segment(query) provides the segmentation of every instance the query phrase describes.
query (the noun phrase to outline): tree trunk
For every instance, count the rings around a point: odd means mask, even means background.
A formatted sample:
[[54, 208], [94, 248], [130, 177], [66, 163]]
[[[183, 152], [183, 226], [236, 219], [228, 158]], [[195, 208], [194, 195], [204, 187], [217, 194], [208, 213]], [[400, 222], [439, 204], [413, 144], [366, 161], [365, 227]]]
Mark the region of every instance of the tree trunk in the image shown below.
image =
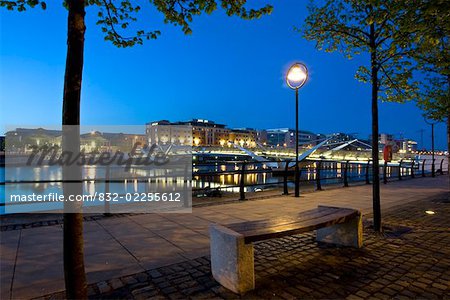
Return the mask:
[[[449, 186], [449, 191], [450, 189], [450, 110], [447, 115], [447, 167]], [[450, 192], [448, 196], [448, 197], [450, 201]]]
[[[449, 186], [449, 191], [450, 189], [450, 109], [448, 109], [447, 112], [447, 167]], [[450, 75], [447, 75], [448, 92], [447, 107], [450, 103]], [[448, 198], [450, 201], [450, 194], [449, 192]]]
[[379, 158], [379, 151], [378, 138], [379, 134], [378, 121], [378, 69], [376, 47], [375, 26], [372, 22], [370, 26], [370, 39], [371, 61], [371, 66], [372, 102], [372, 156], [373, 166], [372, 170], [373, 188], [372, 192], [373, 194], [373, 221], [374, 230], [380, 232], [382, 231], [381, 220], [380, 190]]
[[[62, 115], [63, 133], [63, 150], [68, 150], [78, 153], [80, 148], [79, 126], [80, 122], [80, 104], [83, 64], [85, 24], [85, 0], [71, 0], [66, 2], [68, 3], [68, 31], [66, 64], [64, 84], [63, 107]], [[69, 212], [65, 203], [64, 212], [64, 270], [66, 293], [67, 299], [87, 299], [87, 288], [84, 264], [83, 227], [83, 219], [81, 208], [71, 205]], [[63, 190], [65, 195], [72, 194], [82, 194], [82, 186], [81, 182], [63, 182]], [[81, 178], [81, 167], [70, 166], [70, 171], [63, 167], [63, 181], [71, 180], [74, 173], [79, 178]], [[67, 126], [71, 128], [69, 137], [66, 133]]]

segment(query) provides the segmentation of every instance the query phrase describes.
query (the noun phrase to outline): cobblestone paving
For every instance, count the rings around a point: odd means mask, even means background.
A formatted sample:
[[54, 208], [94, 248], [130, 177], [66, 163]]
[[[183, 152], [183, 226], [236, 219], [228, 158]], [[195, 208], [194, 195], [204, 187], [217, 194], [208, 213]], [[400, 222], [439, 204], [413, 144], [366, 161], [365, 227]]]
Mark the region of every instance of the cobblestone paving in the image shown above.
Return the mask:
[[[233, 293], [222, 287], [211, 277], [209, 257], [204, 257], [120, 278], [100, 282], [89, 286], [90, 299], [234, 299], [238, 298], [249, 299], [339, 298], [354, 299], [409, 299], [414, 298], [437, 299], [450, 299], [450, 204], [446, 194], [432, 199], [410, 203], [390, 210], [384, 216], [384, 234], [374, 233], [370, 228], [370, 220], [365, 219], [364, 244], [362, 249], [338, 248], [318, 244], [314, 241], [315, 233], [299, 235], [255, 243], [255, 259], [256, 289], [242, 296]], [[57, 293], [39, 299], [62, 299], [63, 294]], [[426, 213], [426, 209], [436, 213], [432, 215]]]

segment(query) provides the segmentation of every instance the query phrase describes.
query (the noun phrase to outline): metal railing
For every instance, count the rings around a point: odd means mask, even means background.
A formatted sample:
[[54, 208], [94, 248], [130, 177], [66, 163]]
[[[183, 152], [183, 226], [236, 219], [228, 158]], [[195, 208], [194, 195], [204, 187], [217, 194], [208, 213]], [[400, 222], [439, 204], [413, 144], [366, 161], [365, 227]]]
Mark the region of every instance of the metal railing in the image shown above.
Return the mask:
[[[267, 163], [273, 163], [273, 161], [252, 162], [246, 161], [197, 163], [194, 167], [212, 167], [228, 165], [232, 165], [236, 166], [236, 170], [212, 171], [201, 171], [193, 172], [193, 179], [202, 182], [209, 182], [211, 178], [215, 176], [230, 175], [238, 176], [238, 184], [222, 186], [212, 188], [208, 185], [207, 187], [193, 189], [194, 194], [204, 191], [226, 191], [231, 189], [238, 188], [240, 200], [246, 200], [246, 188], [252, 187], [277, 186], [282, 186], [284, 196], [289, 194], [289, 185], [294, 183], [294, 168], [292, 160], [288, 160], [278, 162], [280, 166], [276, 171], [280, 174], [276, 177], [283, 179], [276, 182], [249, 182], [245, 179], [248, 175], [263, 174], [274, 174], [274, 168], [248, 169], [248, 166], [252, 166], [263, 165]], [[322, 185], [333, 184], [340, 184], [344, 187], [349, 187], [350, 183], [361, 183], [370, 184], [372, 180], [371, 172], [372, 168], [372, 161], [361, 162], [322, 160], [310, 160], [309, 166], [300, 168], [300, 182], [304, 184], [315, 185], [315, 189], [319, 191], [323, 189]], [[439, 166], [433, 174], [431, 167], [433, 163], [425, 159], [419, 162], [410, 161], [406, 162], [401, 160], [396, 164], [390, 164], [386, 162], [380, 163], [380, 180], [385, 184], [391, 181], [402, 180], [408, 178], [425, 177], [429, 176], [444, 175], [443, 166], [445, 159], [440, 159]], [[326, 172], [332, 170], [335, 176], [323, 175]], [[305, 178], [305, 174], [313, 175]], [[354, 173], [355, 168], [360, 170]], [[435, 159], [434, 164], [438, 164]]]
[[[275, 162], [269, 160], [261, 162], [241, 161], [224, 162], [222, 161], [193, 163], [192, 181], [204, 187], [193, 187], [194, 196], [204, 192], [213, 196], [225, 191], [238, 190], [240, 200], [245, 200], [248, 188], [282, 188], [282, 194], [289, 195], [289, 186], [294, 184], [294, 161], [288, 160]], [[300, 181], [302, 185], [314, 186], [316, 190], [322, 190], [324, 185], [341, 185], [346, 188], [352, 183], [361, 183], [370, 184], [372, 180], [372, 160], [357, 162], [347, 160], [343, 161], [325, 160], [307, 160], [306, 165], [300, 168]], [[424, 159], [418, 163], [411, 161], [406, 162], [402, 160], [396, 165], [386, 163], [380, 164], [380, 179], [385, 185], [390, 181], [411, 178], [444, 175], [444, 158], [439, 162]], [[164, 179], [168, 175], [148, 176], [142, 176], [129, 178], [111, 179], [108, 167], [103, 178], [90, 178], [80, 180], [84, 182], [103, 183], [105, 192], [109, 192], [110, 188], [109, 183], [138, 182], [146, 182], [151, 183], [158, 179]], [[62, 183], [64, 180], [42, 180], [40, 181], [28, 181], [0, 182], [0, 185], [13, 184]], [[268, 175], [278, 180], [258, 182], [258, 180], [251, 182], [246, 178], [250, 175]], [[227, 175], [237, 177], [234, 184], [221, 185], [216, 182], [218, 177]], [[269, 167], [268, 165], [278, 163], [278, 168]], [[432, 164], [440, 168], [434, 168], [436, 172], [432, 173]], [[218, 186], [211, 188], [211, 183], [217, 183]], [[220, 167], [225, 170], [214, 170]], [[6, 204], [0, 202], [0, 207]], [[233, 166], [232, 170], [227, 166]]]

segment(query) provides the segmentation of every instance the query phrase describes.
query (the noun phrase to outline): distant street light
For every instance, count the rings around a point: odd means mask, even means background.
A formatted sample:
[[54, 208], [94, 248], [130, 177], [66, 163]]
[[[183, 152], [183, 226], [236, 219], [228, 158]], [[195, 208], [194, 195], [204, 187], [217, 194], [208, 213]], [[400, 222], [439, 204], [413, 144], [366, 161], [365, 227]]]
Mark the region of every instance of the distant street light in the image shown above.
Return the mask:
[[289, 69], [286, 75], [286, 82], [289, 87], [295, 90], [296, 100], [296, 132], [295, 136], [296, 148], [295, 171], [295, 197], [300, 197], [299, 186], [300, 177], [299, 174], [299, 164], [298, 160], [299, 154], [299, 145], [298, 106], [298, 91], [306, 82], [308, 78], [308, 69], [304, 64], [300, 63], [294, 63]]
[[424, 117], [424, 121], [428, 124], [431, 125], [431, 133], [432, 145], [431, 143], [432, 149], [432, 177], [435, 177], [435, 156], [434, 139], [434, 125], [438, 123], [438, 121], [433, 122], [429, 121], [428, 121], [426, 117]]

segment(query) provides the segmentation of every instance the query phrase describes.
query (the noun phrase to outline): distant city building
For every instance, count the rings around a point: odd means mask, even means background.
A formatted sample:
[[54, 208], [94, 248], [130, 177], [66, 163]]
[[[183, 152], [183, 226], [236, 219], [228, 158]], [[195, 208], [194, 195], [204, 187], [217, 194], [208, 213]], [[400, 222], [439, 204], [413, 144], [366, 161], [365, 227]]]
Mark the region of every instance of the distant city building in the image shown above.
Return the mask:
[[[164, 143], [179, 143], [185, 145], [189, 144], [193, 146], [229, 146], [229, 143], [234, 143], [246, 147], [256, 147], [257, 135], [257, 130], [245, 128], [237, 129], [230, 129], [225, 127], [227, 125], [215, 123], [214, 121], [203, 119], [195, 119], [188, 121], [172, 122], [165, 120], [147, 123], [146, 130], [147, 136], [150, 143], [162, 141]], [[192, 136], [191, 141], [186, 138], [188, 135]]]
[[414, 152], [418, 150], [418, 144], [416, 141], [408, 139], [403, 139], [399, 140], [396, 140], [396, 143], [398, 147], [399, 152], [404, 153], [409, 153]]
[[60, 146], [61, 142], [61, 138], [62, 132], [59, 130], [49, 130], [42, 128], [33, 129], [25, 128], [16, 128], [15, 130], [6, 132], [5, 137], [8, 142], [8, 151], [23, 152], [30, 152], [33, 150], [29, 147], [33, 145], [42, 146]]
[[[385, 146], [389, 145], [390, 147], [391, 145], [393, 153], [398, 152], [407, 153], [417, 151], [418, 145], [416, 141], [409, 139], [401, 137], [400, 139], [395, 139], [393, 134], [384, 133], [380, 133], [379, 136], [378, 140], [379, 150], [383, 150]], [[372, 140], [372, 136], [370, 135], [369, 139]]]
[[[378, 142], [379, 150], [383, 150], [386, 145], [391, 145], [391, 146], [395, 145], [394, 136], [391, 134], [384, 133], [380, 133], [378, 136]], [[369, 137], [369, 141], [371, 144], [372, 139], [372, 135], [370, 135]]]
[[280, 147], [286, 146], [289, 141], [289, 130], [287, 129], [281, 130], [283, 129], [270, 129], [266, 131], [267, 133], [267, 145], [271, 146]]
[[338, 150], [349, 151], [359, 151], [370, 150], [371, 148], [369, 141], [357, 138], [355, 133], [335, 133], [326, 135], [327, 141], [324, 146], [330, 150], [334, 150], [334, 151]]
[[176, 122], [179, 124], [189, 125], [193, 127], [192, 128], [193, 146], [225, 146], [229, 139], [230, 128], [228, 130], [224, 124], [218, 124], [213, 121], [208, 120], [204, 119], [193, 119], [192, 121], [182, 122]]
[[232, 129], [229, 134], [229, 141], [233, 143], [237, 144], [243, 147], [247, 147], [252, 148], [256, 147], [257, 137], [257, 131], [253, 129], [247, 128], [241, 128], [237, 129]]
[[257, 144], [263, 145], [263, 146], [267, 145], [268, 141], [268, 139], [267, 130], [257, 130], [256, 133], [257, 137], [256, 140]]
[[[279, 128], [275, 129], [266, 129], [267, 135], [267, 145], [275, 147], [286, 147], [290, 148], [295, 147], [295, 130], [287, 128]], [[309, 131], [299, 130], [299, 144], [302, 146], [309, 146], [315, 144], [317, 135]]]
[[316, 133], [315, 140], [314, 140], [310, 143], [314, 146], [318, 145], [320, 143], [327, 138], [327, 135], [318, 133], [317, 135]]
[[328, 144], [334, 143], [339, 143], [351, 141], [357, 138], [352, 134], [340, 133], [334, 133], [332, 134], [328, 134], [327, 133], [326, 138], [329, 138]]
[[193, 136], [192, 127], [184, 124], [176, 123], [172, 123], [166, 120], [162, 120], [160, 121], [152, 122], [146, 124], [146, 132], [148, 144], [164, 144], [189, 145], [189, 146], [193, 144]]
[[146, 134], [111, 133], [94, 131], [93, 131], [94, 132], [83, 134], [81, 136], [81, 147], [88, 151], [116, 151], [129, 152], [135, 147], [140, 148], [148, 144]]
[[379, 144], [386, 145], [387, 145], [393, 142], [394, 140], [394, 138], [392, 134], [381, 133], [380, 135], [379, 133]]
[[[135, 144], [139, 143], [141, 147], [147, 144], [147, 139], [145, 134], [106, 133], [97, 131], [93, 131], [89, 133], [80, 134], [80, 149], [86, 152], [113, 151], [119, 150], [125, 152], [131, 151]], [[33, 150], [29, 147], [35, 145], [40, 146], [61, 147], [62, 139], [62, 130], [49, 130], [41, 128], [34, 129], [22, 128], [16, 128], [18, 129], [5, 133], [8, 140], [9, 150], [21, 152], [29, 152]]]
[[110, 147], [111, 145], [110, 141], [103, 136], [101, 132], [96, 131], [92, 131], [92, 132], [80, 135], [80, 148], [81, 150], [89, 153], [90, 152], [100, 152], [107, 151], [111, 149]]

